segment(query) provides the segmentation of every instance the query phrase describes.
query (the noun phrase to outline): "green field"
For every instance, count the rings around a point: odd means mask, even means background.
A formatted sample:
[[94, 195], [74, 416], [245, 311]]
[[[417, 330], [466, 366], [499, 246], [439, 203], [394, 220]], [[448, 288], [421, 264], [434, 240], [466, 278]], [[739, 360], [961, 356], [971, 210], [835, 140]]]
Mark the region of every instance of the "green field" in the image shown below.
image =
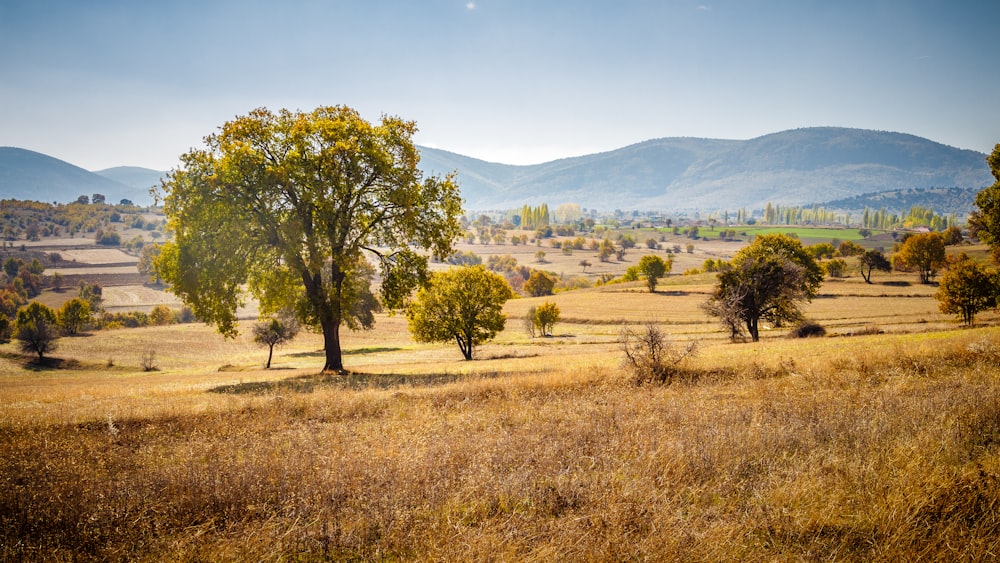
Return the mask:
[[[859, 234], [858, 229], [851, 228], [785, 226], [769, 226], [763, 227], [746, 226], [733, 228], [740, 234], [745, 233], [749, 237], [765, 234], [783, 234], [794, 235], [807, 245], [823, 242], [829, 242], [834, 239], [842, 241], [858, 241], [864, 238]], [[703, 236], [711, 236], [710, 232], [701, 231]]]

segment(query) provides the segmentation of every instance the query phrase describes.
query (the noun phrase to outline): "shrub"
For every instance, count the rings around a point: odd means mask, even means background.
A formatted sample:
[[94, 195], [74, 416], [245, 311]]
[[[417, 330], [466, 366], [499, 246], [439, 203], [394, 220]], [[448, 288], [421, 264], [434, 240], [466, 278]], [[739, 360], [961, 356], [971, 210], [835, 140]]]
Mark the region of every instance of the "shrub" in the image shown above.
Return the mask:
[[806, 321], [796, 326], [789, 334], [789, 338], [798, 338], [821, 337], [826, 335], [826, 329], [818, 323]]
[[647, 324], [643, 332], [637, 332], [626, 326], [620, 331], [619, 342], [624, 355], [623, 366], [631, 374], [633, 382], [638, 385], [648, 383], [671, 384], [678, 371], [678, 366], [685, 359], [696, 352], [696, 343], [692, 341], [682, 350], [669, 341], [658, 327], [652, 324]]

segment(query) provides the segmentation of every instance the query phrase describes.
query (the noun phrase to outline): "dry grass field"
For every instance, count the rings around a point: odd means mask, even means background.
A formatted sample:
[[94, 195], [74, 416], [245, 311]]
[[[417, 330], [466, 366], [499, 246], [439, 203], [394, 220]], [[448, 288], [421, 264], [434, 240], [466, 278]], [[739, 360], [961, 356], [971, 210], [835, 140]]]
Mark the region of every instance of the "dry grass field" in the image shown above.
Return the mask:
[[[894, 274], [869, 285], [854, 278], [827, 282], [806, 310], [831, 335], [797, 341], [771, 330], [756, 344], [733, 344], [698, 307], [712, 286], [712, 276], [671, 276], [651, 296], [638, 285], [623, 284], [508, 302], [508, 328], [466, 363], [454, 345], [414, 344], [402, 316], [380, 316], [374, 331], [343, 334], [349, 376], [319, 376], [321, 338], [307, 332], [277, 351], [272, 370], [261, 369], [267, 354], [244, 336], [229, 341], [200, 324], [110, 331], [60, 340], [54, 363], [39, 367], [15, 352], [14, 344], [0, 345], [0, 561], [318, 561], [322, 560], [657, 561], [983, 561], [1000, 552], [1000, 324], [994, 313], [981, 316], [977, 329], [959, 329], [956, 321], [938, 313], [932, 290], [908, 275]], [[699, 350], [670, 385], [636, 386], [622, 368], [617, 336], [623, 323], [653, 322], [677, 342], [698, 341]], [[551, 338], [530, 338], [521, 327], [526, 308], [546, 300], [558, 302], [563, 318]], [[151, 354], [155, 371], [141, 368]]]

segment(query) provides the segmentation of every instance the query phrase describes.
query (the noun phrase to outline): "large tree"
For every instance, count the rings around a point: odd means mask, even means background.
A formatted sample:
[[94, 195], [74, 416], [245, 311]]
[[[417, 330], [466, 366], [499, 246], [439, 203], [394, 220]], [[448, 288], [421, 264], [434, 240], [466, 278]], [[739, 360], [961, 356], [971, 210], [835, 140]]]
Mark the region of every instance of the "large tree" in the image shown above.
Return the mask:
[[978, 192], [975, 203], [978, 208], [970, 215], [969, 222], [973, 235], [992, 247], [994, 258], [1000, 261], [1000, 144], [997, 144], [986, 160], [996, 181], [992, 185]]
[[504, 328], [506, 318], [502, 311], [503, 304], [515, 295], [503, 276], [489, 271], [480, 265], [452, 269], [432, 274], [428, 287], [420, 289], [407, 311], [410, 331], [416, 340], [423, 342], [457, 342], [465, 360], [472, 360], [474, 347], [492, 338]]
[[224, 124], [218, 132], [205, 138], [205, 148], [192, 150], [181, 157], [182, 165], [164, 183], [164, 206], [175, 241], [164, 245], [156, 262], [157, 272], [202, 320], [216, 325], [224, 335], [237, 334], [236, 310], [248, 292], [259, 300], [262, 314], [267, 315], [286, 309], [294, 310], [303, 323], [323, 331], [326, 356], [324, 371], [344, 372], [339, 327], [368, 328], [373, 324], [372, 310], [377, 304], [370, 290], [371, 259], [381, 268], [382, 301], [392, 308], [400, 305], [404, 296], [426, 279], [427, 257], [415, 250], [421, 248], [443, 258], [451, 253], [453, 241], [460, 233], [461, 198], [453, 177], [423, 177], [418, 167], [419, 154], [411, 139], [416, 129], [415, 123], [385, 115], [378, 124], [369, 123], [350, 107], [320, 107], [309, 113], [259, 109]]
[[799, 241], [783, 235], [761, 235], [750, 245], [737, 252], [730, 263], [718, 275], [718, 286], [704, 306], [706, 311], [720, 319], [735, 338], [745, 327], [754, 342], [759, 341], [759, 320], [763, 319], [776, 326], [800, 319], [799, 304], [814, 297], [823, 279], [823, 270]]

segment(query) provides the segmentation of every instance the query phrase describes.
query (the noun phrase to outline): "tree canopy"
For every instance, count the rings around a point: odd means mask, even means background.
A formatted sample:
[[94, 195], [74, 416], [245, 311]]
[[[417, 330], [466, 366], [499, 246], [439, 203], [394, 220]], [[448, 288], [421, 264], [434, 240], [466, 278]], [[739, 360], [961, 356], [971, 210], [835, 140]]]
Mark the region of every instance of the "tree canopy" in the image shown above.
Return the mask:
[[479, 265], [448, 269], [444, 272], [432, 273], [428, 287], [420, 289], [407, 311], [410, 332], [416, 340], [422, 342], [441, 342], [456, 341], [465, 359], [472, 360], [474, 347], [492, 338], [504, 328], [506, 319], [501, 310], [505, 302], [515, 296], [505, 278]]
[[762, 318], [776, 326], [800, 319], [799, 303], [809, 300], [815, 296], [823, 277], [823, 271], [809, 252], [796, 240], [783, 235], [764, 235], [758, 237], [753, 243], [737, 252], [732, 260], [718, 275], [718, 285], [704, 307], [709, 314], [718, 317], [729, 330], [734, 338], [740, 335], [745, 327], [754, 342], [759, 341], [759, 322]]
[[224, 124], [217, 133], [205, 137], [205, 146], [182, 155], [182, 167], [172, 172], [164, 183], [164, 210], [176, 238], [163, 246], [156, 260], [157, 273], [200, 319], [217, 326], [227, 337], [237, 334], [236, 310], [245, 300], [245, 290], [258, 299], [264, 316], [285, 309], [293, 309], [303, 323], [323, 331], [326, 355], [324, 371], [343, 371], [339, 327], [368, 328], [373, 324], [372, 311], [378, 304], [370, 289], [371, 259], [381, 270], [381, 298], [388, 307], [396, 307], [427, 275], [427, 257], [415, 250], [420, 247], [441, 258], [451, 254], [453, 241], [460, 233], [461, 198], [453, 177], [424, 177], [417, 167], [419, 154], [411, 139], [416, 130], [415, 123], [384, 115], [379, 123], [369, 123], [350, 107], [320, 107], [308, 113], [259, 109]]
[[993, 184], [978, 193], [975, 202], [978, 209], [973, 212], [969, 219], [970, 226], [975, 236], [992, 247], [994, 251], [994, 258], [1000, 258], [1000, 144], [997, 144], [992, 152], [986, 159], [995, 180]]

